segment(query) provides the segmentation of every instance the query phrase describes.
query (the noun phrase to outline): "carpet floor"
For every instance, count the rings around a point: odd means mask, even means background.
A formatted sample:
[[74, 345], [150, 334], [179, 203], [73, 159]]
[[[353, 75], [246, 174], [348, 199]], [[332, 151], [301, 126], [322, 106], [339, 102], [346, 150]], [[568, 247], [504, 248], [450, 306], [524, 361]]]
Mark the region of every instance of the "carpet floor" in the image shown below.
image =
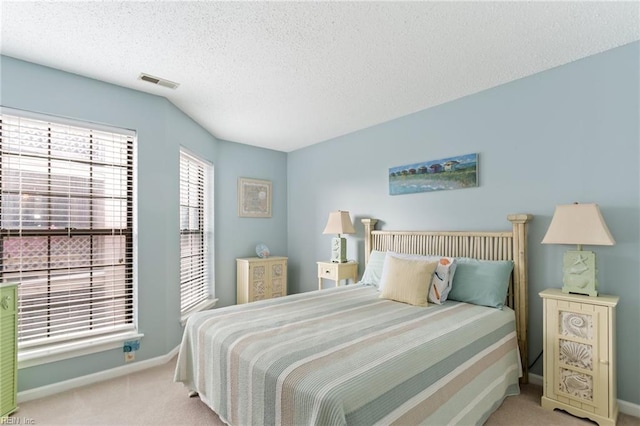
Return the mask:
[[[6, 424], [35, 425], [207, 425], [219, 426], [224, 424], [215, 413], [197, 398], [189, 398], [183, 385], [172, 381], [175, 364], [175, 359], [165, 364], [132, 374], [20, 404], [19, 409]], [[485, 425], [494, 426], [590, 425], [596, 425], [592, 422], [572, 416], [562, 411], [548, 411], [541, 408], [540, 401], [542, 390], [540, 386], [530, 384], [521, 386], [521, 395], [507, 398], [499, 409], [490, 416]], [[620, 413], [617, 426], [640, 425], [640, 419]]]

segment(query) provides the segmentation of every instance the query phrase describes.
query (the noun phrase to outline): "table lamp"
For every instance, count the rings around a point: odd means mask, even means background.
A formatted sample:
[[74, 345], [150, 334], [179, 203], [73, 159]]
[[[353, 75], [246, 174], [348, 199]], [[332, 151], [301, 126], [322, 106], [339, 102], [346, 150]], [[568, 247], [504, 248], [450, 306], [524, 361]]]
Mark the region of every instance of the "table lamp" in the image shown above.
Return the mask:
[[568, 205], [557, 205], [551, 223], [541, 244], [577, 244], [577, 250], [565, 251], [563, 261], [563, 284], [562, 291], [566, 293], [573, 293], [597, 296], [596, 258], [594, 252], [582, 250], [582, 245], [614, 245], [615, 242], [604, 220], [597, 204], [580, 204], [576, 203]]
[[339, 234], [355, 234], [355, 230], [352, 224], [349, 213], [348, 211], [336, 211], [330, 213], [328, 221], [323, 233], [324, 234], [337, 234], [337, 237], [332, 238], [331, 253], [331, 262], [338, 263], [343, 263], [347, 261], [346, 256], [346, 239]]

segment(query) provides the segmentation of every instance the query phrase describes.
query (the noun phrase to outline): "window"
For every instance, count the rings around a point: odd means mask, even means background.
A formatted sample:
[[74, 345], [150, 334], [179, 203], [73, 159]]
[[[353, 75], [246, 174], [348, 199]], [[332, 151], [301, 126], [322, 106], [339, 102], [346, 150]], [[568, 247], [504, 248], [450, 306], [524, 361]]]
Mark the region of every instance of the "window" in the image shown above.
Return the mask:
[[211, 165], [182, 150], [180, 154], [180, 273], [181, 315], [185, 314], [205, 307], [213, 298], [212, 290], [211, 255], [209, 251], [211, 212], [210, 206], [213, 195], [211, 189]]
[[133, 250], [133, 170], [134, 132], [74, 122], [4, 109], [0, 114], [0, 282], [18, 282], [18, 345], [21, 350], [47, 347], [83, 339], [135, 330], [134, 311]]

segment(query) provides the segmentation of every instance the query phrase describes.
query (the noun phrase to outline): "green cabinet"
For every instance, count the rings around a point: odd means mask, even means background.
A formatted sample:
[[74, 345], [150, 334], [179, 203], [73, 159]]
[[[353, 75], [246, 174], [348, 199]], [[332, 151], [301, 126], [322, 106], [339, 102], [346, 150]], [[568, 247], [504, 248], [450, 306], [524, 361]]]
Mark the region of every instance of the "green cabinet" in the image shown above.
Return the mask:
[[0, 286], [0, 418], [8, 415], [17, 409], [17, 289], [16, 285]]

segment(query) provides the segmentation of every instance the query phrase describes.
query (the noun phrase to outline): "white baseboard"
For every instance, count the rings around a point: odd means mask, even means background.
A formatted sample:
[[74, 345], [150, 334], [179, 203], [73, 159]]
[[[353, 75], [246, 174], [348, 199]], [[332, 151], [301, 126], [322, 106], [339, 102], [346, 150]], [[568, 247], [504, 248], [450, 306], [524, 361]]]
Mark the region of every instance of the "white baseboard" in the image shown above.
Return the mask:
[[111, 369], [44, 386], [19, 392], [17, 396], [18, 403], [21, 403], [49, 396], [80, 387], [123, 376], [167, 363], [179, 352], [179, 346], [175, 346], [168, 354], [150, 359], [125, 365]]
[[[640, 417], [640, 405], [632, 403], [618, 399], [618, 404], [619, 412], [636, 417]], [[529, 383], [540, 386], [544, 385], [543, 384], [543, 376], [538, 375], [530, 373], [528, 375], [529, 379]]]
[[529, 382], [529, 383], [540, 386], [543, 386], [543, 378], [542, 376], [531, 373], [528, 374]]
[[618, 403], [619, 409], [620, 412], [625, 414], [637, 417], [640, 417], [640, 405], [632, 403], [618, 399]]

